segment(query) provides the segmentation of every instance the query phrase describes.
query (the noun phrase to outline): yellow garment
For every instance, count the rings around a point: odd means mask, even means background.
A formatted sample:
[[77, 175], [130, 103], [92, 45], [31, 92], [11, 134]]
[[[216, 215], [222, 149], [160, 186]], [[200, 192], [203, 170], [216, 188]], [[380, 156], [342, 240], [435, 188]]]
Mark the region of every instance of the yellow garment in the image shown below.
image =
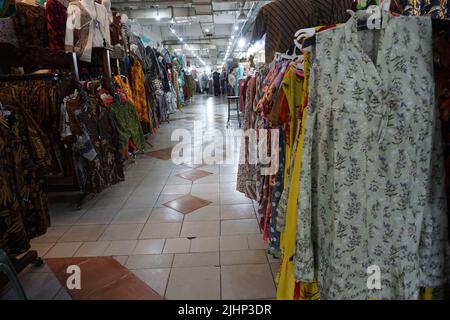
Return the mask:
[[[301, 122], [297, 124], [297, 135], [292, 135], [292, 138], [298, 137], [296, 145], [292, 171], [290, 177], [290, 184], [287, 207], [285, 228], [281, 235], [280, 242], [280, 246], [282, 254], [282, 259], [278, 276], [277, 299], [290, 300], [294, 299], [296, 283], [295, 278], [295, 269], [294, 262], [291, 258], [294, 256], [296, 248], [297, 219], [298, 213], [297, 206], [300, 177], [301, 164], [304, 135], [304, 130], [306, 122], [306, 100], [304, 95], [308, 92], [309, 79], [310, 58], [309, 53], [305, 53], [304, 60], [304, 65], [305, 81], [302, 81], [302, 86], [295, 95], [295, 97], [301, 97], [302, 101], [298, 105], [303, 109]], [[319, 299], [317, 284], [300, 283], [300, 299]], [[297, 115], [297, 111], [294, 109], [291, 114]], [[292, 100], [295, 107], [296, 101]]]
[[298, 111], [303, 105], [305, 91], [303, 90], [304, 86], [304, 79], [296, 74], [292, 67], [289, 67], [283, 78], [282, 83], [282, 87], [287, 99], [289, 107], [290, 119], [290, 128], [288, 145], [292, 148], [294, 141], [294, 134], [296, 131], [296, 127], [297, 117]]
[[296, 131], [297, 119], [298, 111], [302, 106], [304, 98], [304, 79], [298, 76], [292, 69], [292, 67], [289, 67], [283, 78], [281, 86], [288, 102], [290, 118], [289, 125], [289, 139], [286, 145], [285, 160], [285, 164], [284, 185], [287, 185], [289, 182], [289, 173], [291, 160], [294, 151], [293, 146], [295, 139], [294, 135]]
[[136, 110], [141, 121], [146, 123], [150, 123], [148, 102], [146, 96], [144, 75], [143, 70], [138, 58], [134, 57], [133, 62], [131, 66], [130, 73], [130, 79], [131, 89], [133, 96], [134, 103], [133, 103]]
[[114, 82], [123, 90], [126, 95], [129, 102], [134, 105], [133, 95], [131, 90], [129, 82], [127, 78], [119, 75], [118, 75], [114, 77]]

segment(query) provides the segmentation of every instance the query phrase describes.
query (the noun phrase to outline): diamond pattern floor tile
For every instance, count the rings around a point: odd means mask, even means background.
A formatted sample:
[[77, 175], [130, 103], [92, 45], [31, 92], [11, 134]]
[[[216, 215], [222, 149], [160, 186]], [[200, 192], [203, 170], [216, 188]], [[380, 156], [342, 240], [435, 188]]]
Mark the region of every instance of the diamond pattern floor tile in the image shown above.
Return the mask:
[[177, 175], [178, 177], [186, 179], [191, 181], [195, 181], [199, 179], [203, 178], [212, 174], [212, 173], [206, 171], [194, 169], [191, 170], [187, 171], [186, 171]]
[[82, 274], [81, 281], [81, 289], [68, 290], [71, 297], [76, 300], [115, 300], [120, 299], [129, 300], [139, 300], [143, 299], [150, 300], [160, 300], [162, 297], [136, 276], [111, 257], [96, 257], [92, 258], [77, 258], [55, 259], [46, 259], [46, 261], [62, 285], [65, 285], [70, 274], [66, 273], [68, 265], [79, 265]]
[[170, 160], [171, 158], [172, 151], [173, 147], [170, 147], [168, 148], [163, 149], [147, 152], [146, 155], [162, 160]]
[[188, 214], [192, 212], [208, 205], [212, 203], [211, 202], [191, 195], [186, 195], [168, 202], [163, 204], [165, 206], [172, 209], [184, 214]]

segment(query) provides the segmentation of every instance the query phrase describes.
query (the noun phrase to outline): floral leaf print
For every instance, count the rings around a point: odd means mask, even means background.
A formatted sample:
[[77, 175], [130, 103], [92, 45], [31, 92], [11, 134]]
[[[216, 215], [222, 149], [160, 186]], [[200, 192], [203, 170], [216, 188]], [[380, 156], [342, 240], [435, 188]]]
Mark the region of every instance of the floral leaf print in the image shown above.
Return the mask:
[[347, 175], [346, 173], [344, 185], [349, 186], [350, 186], [360, 177], [362, 169], [358, 166], [358, 159], [351, 157], [349, 159], [350, 166], [347, 169]]
[[349, 129], [346, 134], [346, 138], [344, 142], [344, 146], [343, 148], [348, 151], [352, 149], [357, 142], [359, 141], [360, 137], [361, 130], [359, 129], [358, 128], [358, 124], [357, 120], [351, 119], [349, 119]]
[[397, 179], [401, 177], [402, 173], [406, 172], [405, 171], [407, 162], [405, 150], [401, 149], [399, 150], [398, 151], [398, 158], [396, 164], [395, 163], [394, 178], [396, 178]]
[[349, 192], [349, 202], [346, 210], [344, 216], [347, 220], [350, 220], [354, 218], [358, 213], [361, 207], [361, 202], [360, 204], [358, 196], [357, 194], [353, 192]]
[[364, 100], [364, 96], [363, 96], [365, 92], [363, 88], [358, 81], [357, 83], [356, 81], [355, 86], [352, 92], [352, 98], [356, 101], [362, 101]]
[[[308, 109], [314, 112], [313, 124], [305, 123], [312, 130], [304, 132], [308, 150], [307, 161], [302, 161], [302, 171], [299, 194], [299, 213], [308, 215], [298, 225], [310, 224], [312, 240], [302, 239], [297, 244], [298, 248], [295, 260], [296, 280], [303, 281], [313, 274], [317, 277], [321, 299], [365, 299], [372, 297], [387, 299], [416, 299], [422, 285], [438, 285], [443, 281], [442, 246], [446, 241], [443, 219], [445, 213], [442, 166], [432, 164], [441, 160], [438, 122], [435, 113], [431, 42], [431, 19], [412, 17], [393, 18], [384, 14], [385, 27], [380, 33], [379, 41], [372, 41], [375, 37], [362, 37], [356, 32], [358, 18], [366, 18], [367, 12], [357, 12], [346, 24], [329, 32], [318, 33], [313, 61]], [[371, 264], [379, 265], [383, 273], [381, 290], [368, 290], [366, 284], [367, 276], [364, 271]], [[300, 253], [311, 254], [306, 261], [300, 257]], [[314, 254], [308, 251], [313, 241]], [[378, 60], [371, 61], [369, 55]]]
[[342, 170], [346, 168], [345, 161], [346, 161], [346, 157], [342, 154], [339, 152], [337, 152], [335, 162], [334, 168], [337, 170]]

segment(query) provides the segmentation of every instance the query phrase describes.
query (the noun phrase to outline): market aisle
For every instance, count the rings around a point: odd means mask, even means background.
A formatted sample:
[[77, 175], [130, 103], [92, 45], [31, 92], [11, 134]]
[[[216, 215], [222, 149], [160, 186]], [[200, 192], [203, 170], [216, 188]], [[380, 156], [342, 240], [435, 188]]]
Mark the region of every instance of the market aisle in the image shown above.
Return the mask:
[[[75, 199], [70, 195], [54, 197], [58, 202], [51, 206], [52, 226], [45, 235], [32, 241], [32, 245], [44, 259], [58, 257], [113, 256], [161, 295], [168, 299], [269, 299], [275, 297], [274, 275], [279, 263], [266, 254], [266, 244], [262, 241], [253, 202], [235, 190], [237, 164], [205, 165], [195, 169], [182, 165], [176, 165], [170, 160], [162, 160], [146, 154], [139, 156], [136, 162], [127, 168], [125, 181], [109, 188], [89, 203], [81, 210], [75, 210]], [[182, 128], [192, 131], [195, 121], [201, 121], [203, 129], [210, 132], [215, 129], [226, 130], [226, 99], [196, 95], [193, 102], [185, 108], [183, 113], [179, 112], [171, 116], [171, 123], [163, 123], [157, 134], [151, 141], [154, 146], [150, 151], [163, 150], [177, 144], [170, 140], [173, 129]], [[30, 268], [20, 275], [30, 299], [66, 299], [70, 298], [48, 267]], [[183, 211], [195, 210], [187, 214], [183, 214], [167, 206]], [[157, 156], [165, 156], [166, 152], [158, 152]], [[232, 126], [237, 127], [237, 121], [233, 120]], [[196, 147], [201, 146], [200, 142], [196, 141]], [[184, 174], [184, 178], [177, 175]]]

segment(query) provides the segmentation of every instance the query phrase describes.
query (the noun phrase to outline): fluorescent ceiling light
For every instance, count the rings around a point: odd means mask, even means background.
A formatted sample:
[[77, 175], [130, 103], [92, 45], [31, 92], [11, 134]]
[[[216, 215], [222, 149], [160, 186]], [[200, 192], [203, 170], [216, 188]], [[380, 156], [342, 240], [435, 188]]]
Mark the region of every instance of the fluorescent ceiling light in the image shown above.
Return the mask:
[[183, 38], [181, 37], [178, 39], [182, 42], [183, 42]]
[[234, 26], [234, 30], [236, 30], [236, 31], [240, 28], [237, 26], [238, 25]]
[[205, 32], [209, 32], [209, 29], [205, 29]]
[[233, 35], [232, 34], [231, 39], [234, 39], [236, 37]]
[[171, 31], [174, 35], [176, 33], [174, 29], [171, 29]]
[[245, 46], [246, 43], [245, 38], [240, 38], [238, 42], [238, 46], [241, 48]]

